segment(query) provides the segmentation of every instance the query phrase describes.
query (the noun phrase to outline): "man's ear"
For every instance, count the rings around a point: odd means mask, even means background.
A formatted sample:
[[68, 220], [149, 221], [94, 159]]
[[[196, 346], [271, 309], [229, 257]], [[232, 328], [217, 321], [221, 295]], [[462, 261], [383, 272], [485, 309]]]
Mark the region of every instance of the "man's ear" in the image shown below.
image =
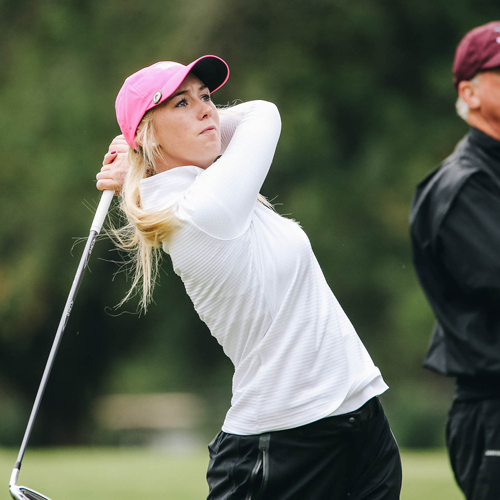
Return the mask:
[[458, 94], [461, 99], [468, 105], [469, 109], [477, 109], [481, 106], [481, 101], [478, 90], [478, 86], [477, 82], [467, 81], [463, 81], [459, 82], [458, 87]]

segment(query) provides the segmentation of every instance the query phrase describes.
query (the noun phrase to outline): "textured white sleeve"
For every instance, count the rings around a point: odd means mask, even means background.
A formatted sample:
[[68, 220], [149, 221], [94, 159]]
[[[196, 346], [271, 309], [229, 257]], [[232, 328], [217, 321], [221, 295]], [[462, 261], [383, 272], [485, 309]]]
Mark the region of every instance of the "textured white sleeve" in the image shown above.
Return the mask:
[[281, 130], [281, 121], [279, 113], [275, 105], [265, 101], [251, 101], [231, 108], [231, 114], [223, 117], [221, 123], [221, 134], [224, 150], [222, 156], [196, 179], [187, 191], [182, 203], [182, 211], [199, 229], [214, 237], [222, 239], [231, 239], [239, 236], [247, 229], [252, 217], [258, 195], [272, 162]]
[[221, 154], [224, 154], [235, 132], [237, 127], [243, 118], [244, 112], [238, 112], [238, 107], [240, 106], [236, 106], [232, 108], [222, 109], [218, 110], [219, 114], [220, 121], [221, 143]]

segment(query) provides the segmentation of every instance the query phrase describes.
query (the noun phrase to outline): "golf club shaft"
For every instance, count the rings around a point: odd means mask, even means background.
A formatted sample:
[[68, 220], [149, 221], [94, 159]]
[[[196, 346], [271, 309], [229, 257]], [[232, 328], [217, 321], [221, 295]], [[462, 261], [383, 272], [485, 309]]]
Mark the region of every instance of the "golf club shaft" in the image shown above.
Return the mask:
[[99, 205], [96, 211], [89, 235], [63, 312], [58, 328], [43, 374], [23, 439], [15, 467], [15, 469], [19, 470], [40, 405], [47, 383], [62, 337], [65, 328], [69, 318], [84, 272], [86, 266], [94, 245], [96, 238], [102, 227], [105, 218], [108, 212], [114, 193], [113, 191], [104, 191], [101, 197]]

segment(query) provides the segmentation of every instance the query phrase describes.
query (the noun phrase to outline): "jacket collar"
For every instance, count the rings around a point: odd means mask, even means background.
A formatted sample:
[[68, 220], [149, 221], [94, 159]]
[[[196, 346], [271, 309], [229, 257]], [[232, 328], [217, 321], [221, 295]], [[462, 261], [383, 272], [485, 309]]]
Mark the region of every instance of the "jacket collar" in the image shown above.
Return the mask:
[[474, 145], [480, 149], [495, 162], [497, 162], [499, 171], [500, 169], [500, 141], [499, 141], [478, 129], [474, 127], [470, 127], [470, 131], [469, 136], [470, 140]]

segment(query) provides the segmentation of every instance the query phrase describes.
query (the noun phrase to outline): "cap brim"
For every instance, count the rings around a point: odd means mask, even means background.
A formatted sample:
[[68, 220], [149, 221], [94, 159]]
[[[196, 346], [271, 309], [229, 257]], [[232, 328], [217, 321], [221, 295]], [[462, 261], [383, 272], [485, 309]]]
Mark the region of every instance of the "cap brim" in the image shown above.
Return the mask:
[[485, 70], [492, 69], [498, 67], [500, 67], [500, 52], [493, 57], [493, 58], [488, 61], [488, 63], [483, 66], [482, 66], [481, 70]]
[[210, 92], [214, 92], [224, 85], [229, 77], [229, 68], [225, 61], [216, 56], [203, 56], [192, 63], [188, 65], [189, 71], [187, 72], [191, 72], [196, 76], [209, 88]]
[[211, 93], [216, 91], [225, 84], [229, 77], [229, 68], [226, 62], [217, 56], [207, 55], [201, 57], [190, 64], [184, 67], [169, 80], [162, 90], [162, 98], [156, 103], [152, 102], [147, 110], [151, 109], [168, 99], [177, 89], [181, 84], [189, 73], [193, 73], [198, 78], [206, 85]]

